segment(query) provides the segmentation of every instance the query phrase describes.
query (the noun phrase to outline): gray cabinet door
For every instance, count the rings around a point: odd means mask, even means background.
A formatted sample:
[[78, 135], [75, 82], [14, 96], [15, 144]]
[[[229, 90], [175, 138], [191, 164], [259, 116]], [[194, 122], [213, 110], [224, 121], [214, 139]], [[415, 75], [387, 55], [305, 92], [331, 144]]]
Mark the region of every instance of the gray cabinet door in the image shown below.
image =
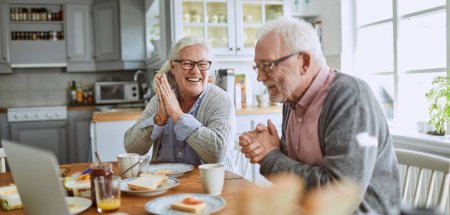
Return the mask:
[[66, 4], [66, 31], [67, 53], [67, 58], [68, 66], [67, 71], [95, 71], [95, 65], [93, 59], [93, 39], [91, 19], [90, 10], [90, 5], [86, 4]]
[[0, 73], [10, 73], [12, 72], [10, 68], [9, 61], [9, 49], [8, 44], [9, 32], [8, 25], [9, 15], [9, 11], [7, 5], [7, 4], [0, 3], [0, 8]]
[[8, 17], [6, 4], [0, 4], [0, 63], [8, 63], [7, 58], [7, 38], [8, 34], [7, 27], [7, 23]]
[[95, 51], [95, 55], [96, 61], [119, 60], [120, 58], [119, 24], [118, 9], [118, 1], [95, 1], [93, 7], [94, 31]]
[[64, 121], [50, 121], [28, 122], [16, 122], [10, 124], [11, 132], [11, 137], [12, 141], [47, 150], [52, 151], [57, 157], [59, 163], [67, 163], [67, 155], [66, 132], [67, 123], [64, 119]]
[[69, 120], [68, 129], [68, 144], [69, 158], [69, 162], [73, 163], [86, 162], [90, 162], [90, 149], [91, 145], [90, 132], [90, 124], [92, 117], [93, 111], [89, 110], [75, 110], [68, 112], [68, 122]]
[[[0, 139], [4, 139], [8, 140], [10, 139], [9, 134], [9, 128], [7, 118], [7, 114], [5, 113], [0, 113]], [[1, 144], [0, 146], [1, 148]]]

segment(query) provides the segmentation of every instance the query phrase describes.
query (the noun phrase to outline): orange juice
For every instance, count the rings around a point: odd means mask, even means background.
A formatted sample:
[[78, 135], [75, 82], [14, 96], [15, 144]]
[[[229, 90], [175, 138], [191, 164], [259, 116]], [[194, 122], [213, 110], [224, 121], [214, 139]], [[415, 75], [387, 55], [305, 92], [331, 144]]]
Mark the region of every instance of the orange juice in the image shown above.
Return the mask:
[[97, 201], [97, 208], [98, 212], [110, 212], [119, 209], [121, 204], [120, 199], [102, 199], [104, 200]]

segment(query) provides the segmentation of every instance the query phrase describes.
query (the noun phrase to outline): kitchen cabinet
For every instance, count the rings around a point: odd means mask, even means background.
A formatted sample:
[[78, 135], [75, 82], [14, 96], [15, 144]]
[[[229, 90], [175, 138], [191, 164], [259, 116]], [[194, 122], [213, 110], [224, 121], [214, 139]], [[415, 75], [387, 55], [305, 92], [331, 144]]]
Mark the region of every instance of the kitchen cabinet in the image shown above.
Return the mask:
[[127, 129], [131, 127], [135, 124], [136, 120], [118, 120], [114, 121], [110, 121], [96, 122], [91, 123], [92, 153], [93, 157], [96, 150], [103, 161], [115, 161], [118, 154], [126, 153], [124, 146], [124, 136]]
[[91, 14], [91, 4], [67, 4], [65, 7], [65, 17], [66, 23], [65, 30], [66, 34], [67, 52], [67, 72], [74, 71], [95, 71], [95, 62], [93, 58], [93, 34]]
[[245, 157], [245, 155], [240, 152], [240, 148], [238, 144], [240, 135], [247, 131], [254, 130], [256, 126], [260, 123], [267, 125], [267, 120], [271, 119], [276, 126], [279, 135], [281, 135], [282, 117], [281, 112], [266, 113], [262, 114], [257, 113], [251, 114], [241, 114], [238, 109], [237, 112], [236, 119], [237, 125], [235, 141], [235, 146], [233, 150], [229, 156], [232, 156], [232, 160], [235, 161], [235, 165], [237, 168], [238, 174], [251, 181], [259, 185], [265, 185], [269, 184], [266, 178], [259, 173], [260, 165], [250, 163], [249, 159]]
[[66, 134], [67, 120], [58, 120], [56, 121], [46, 121], [24, 122], [11, 122], [10, 124], [11, 140], [19, 143], [51, 151], [57, 156], [59, 163], [67, 163], [67, 138]]
[[10, 57], [11, 67], [36, 67], [40, 65], [48, 67], [62, 67], [66, 66], [66, 45], [64, 39], [64, 22], [62, 17], [63, 11], [63, 4], [10, 4], [9, 12], [10, 22], [10, 34], [11, 38], [10, 43]]
[[73, 163], [86, 162], [91, 162], [90, 146], [91, 148], [90, 129], [90, 123], [92, 119], [93, 110], [69, 110], [68, 113], [68, 149], [69, 153], [68, 158], [69, 162]]
[[[10, 139], [9, 134], [9, 125], [7, 119], [7, 114], [5, 113], [0, 113], [0, 140], [3, 139], [9, 140]], [[1, 149], [1, 145], [0, 143], [0, 147]]]
[[278, 0], [273, 0], [269, 1], [263, 0], [205, 0], [201, 1], [184, 0], [180, 1], [175, 1], [172, 13], [174, 28], [174, 39], [177, 40], [185, 36], [192, 35], [206, 38], [213, 47], [213, 53], [217, 56], [221, 56], [225, 58], [231, 56], [248, 56], [249, 60], [254, 54], [254, 47], [256, 43], [256, 34], [259, 28], [267, 21], [283, 16], [289, 16], [290, 12], [287, 8], [288, 1]]
[[10, 73], [11, 71], [9, 63], [9, 52], [8, 41], [9, 33], [7, 21], [8, 19], [8, 5], [4, 3], [0, 2], [0, 73]]
[[93, 4], [93, 22], [94, 28], [95, 58], [97, 71], [105, 70], [124, 69], [141, 69], [145, 68], [145, 35], [143, 26], [145, 18], [144, 13], [144, 0], [129, 0], [125, 1], [113, 0], [96, 0]]

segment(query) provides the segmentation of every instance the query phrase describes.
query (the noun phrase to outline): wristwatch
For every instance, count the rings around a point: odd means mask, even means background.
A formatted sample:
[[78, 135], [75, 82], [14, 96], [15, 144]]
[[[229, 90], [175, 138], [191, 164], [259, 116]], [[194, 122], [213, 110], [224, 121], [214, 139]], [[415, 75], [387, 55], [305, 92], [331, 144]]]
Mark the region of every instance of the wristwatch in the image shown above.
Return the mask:
[[156, 113], [155, 117], [154, 118], [154, 123], [158, 125], [163, 125], [167, 122], [164, 122], [160, 115], [158, 114], [160, 113]]

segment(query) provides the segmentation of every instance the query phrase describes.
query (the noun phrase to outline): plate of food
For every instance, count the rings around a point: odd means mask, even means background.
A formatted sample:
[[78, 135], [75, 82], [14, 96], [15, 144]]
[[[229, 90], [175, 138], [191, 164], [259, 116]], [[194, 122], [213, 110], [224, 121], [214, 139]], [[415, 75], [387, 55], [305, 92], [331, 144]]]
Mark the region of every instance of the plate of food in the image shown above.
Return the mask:
[[65, 197], [69, 210], [70, 214], [78, 214], [84, 211], [90, 207], [92, 203], [93, 202], [89, 199], [80, 197]]
[[181, 163], [162, 163], [160, 164], [151, 164], [148, 169], [149, 173], [160, 174], [164, 174], [168, 176], [174, 177], [178, 177], [183, 175], [187, 172], [191, 171], [194, 168], [193, 165]]
[[187, 214], [208, 214], [216, 212], [220, 210], [225, 207], [226, 203], [224, 199], [218, 196], [212, 196], [207, 194], [191, 193], [187, 193], [183, 194], [177, 194], [166, 196], [161, 197], [150, 201], [145, 204], [144, 208], [148, 213], [159, 214], [168, 214], [172, 215]]
[[143, 173], [139, 177], [135, 178], [131, 178], [122, 180], [121, 185], [121, 191], [131, 195], [142, 196], [148, 196], [157, 195], [165, 192], [169, 189], [178, 185], [179, 183], [178, 179], [160, 174]]

